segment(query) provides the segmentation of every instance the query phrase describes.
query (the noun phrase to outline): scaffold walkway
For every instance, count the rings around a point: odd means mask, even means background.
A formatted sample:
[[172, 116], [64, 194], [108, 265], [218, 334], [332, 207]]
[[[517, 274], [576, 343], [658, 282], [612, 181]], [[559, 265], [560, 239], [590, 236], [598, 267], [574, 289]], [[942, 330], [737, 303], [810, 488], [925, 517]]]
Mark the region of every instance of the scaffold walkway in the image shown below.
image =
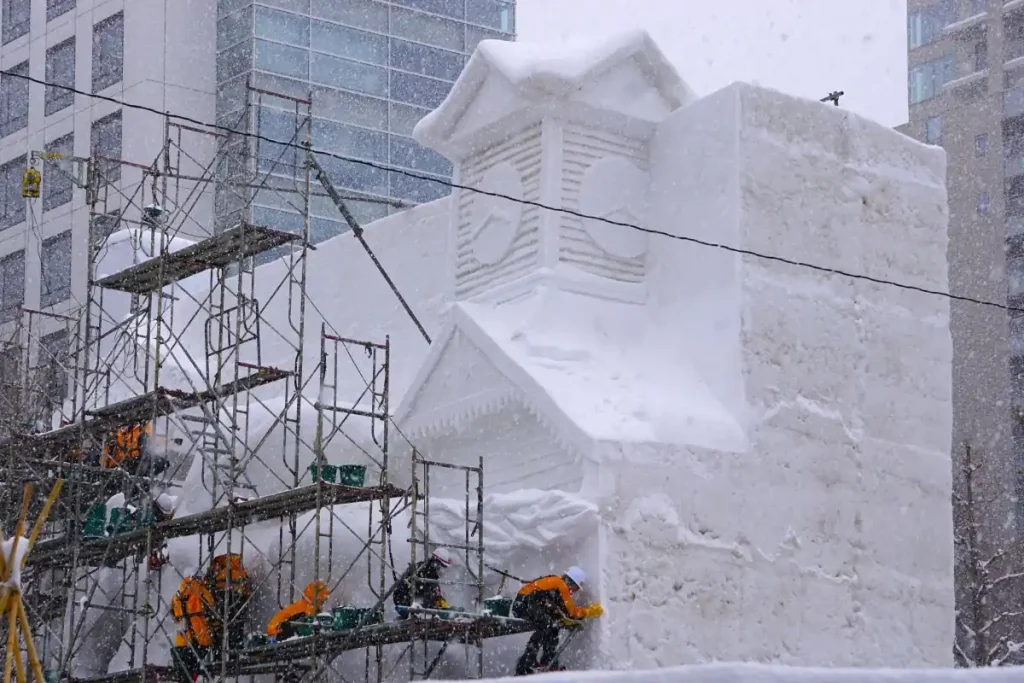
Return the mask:
[[154, 292], [166, 286], [210, 269], [226, 267], [241, 260], [290, 243], [303, 240], [300, 235], [242, 222], [231, 228], [180, 250], [163, 254], [96, 281], [96, 285], [103, 288], [134, 294], [144, 294]]
[[155, 544], [168, 539], [186, 537], [198, 534], [213, 534], [246, 525], [310, 511], [322, 507], [404, 497], [408, 493], [390, 484], [372, 487], [354, 487], [320, 481], [310, 485], [281, 493], [235, 503], [230, 501], [224, 506], [204, 512], [172, 519], [112, 536], [87, 540], [76, 544], [66, 537], [40, 542], [25, 565], [38, 569], [53, 568], [69, 563], [77, 556], [78, 564], [113, 566], [132, 554], [137, 546], [146, 544], [148, 537]]
[[60, 428], [39, 434], [13, 436], [0, 442], [0, 455], [5, 455], [14, 450], [18, 456], [53, 461], [72, 461], [82, 435], [99, 436], [123, 426], [147, 421], [210, 403], [230, 395], [243, 392], [290, 377], [290, 372], [271, 367], [254, 367], [251, 374], [209, 390], [190, 392], [162, 387], [150, 392], [85, 412], [88, 417], [83, 423], [73, 423]]

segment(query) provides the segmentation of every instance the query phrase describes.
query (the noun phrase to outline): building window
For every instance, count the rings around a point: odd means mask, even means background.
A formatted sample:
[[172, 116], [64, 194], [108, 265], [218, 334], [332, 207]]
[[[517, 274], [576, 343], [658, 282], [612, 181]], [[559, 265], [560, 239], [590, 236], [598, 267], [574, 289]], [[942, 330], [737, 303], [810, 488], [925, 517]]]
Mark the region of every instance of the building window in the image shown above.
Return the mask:
[[46, 87], [45, 98], [44, 114], [48, 116], [74, 104], [74, 92], [68, 88], [75, 88], [75, 38], [73, 37], [47, 50], [45, 69], [45, 81], [64, 87]]
[[24, 221], [26, 217], [26, 201], [21, 195], [21, 186], [22, 178], [27, 166], [27, 157], [23, 155], [0, 167], [0, 182], [3, 186], [0, 190], [0, 199], [4, 203], [0, 210], [0, 230], [7, 229]]
[[988, 58], [987, 39], [983, 39], [975, 44], [974, 53], [974, 70], [979, 71], [987, 69], [989, 65]]
[[916, 104], [932, 98], [940, 94], [945, 83], [952, 79], [955, 72], [955, 58], [953, 54], [949, 54], [934, 60], [913, 66], [909, 71], [908, 79], [909, 95], [910, 104]]
[[507, 33], [514, 33], [514, 9], [511, 0], [477, 0], [467, 4], [467, 18], [469, 22]]
[[[0, 353], [0, 414], [11, 415], [16, 415], [19, 410], [21, 387], [21, 347], [12, 344], [6, 346]], [[11, 420], [7, 419], [0, 429], [8, 433], [21, 425], [11, 424]]]
[[116, 113], [95, 121], [92, 125], [91, 134], [91, 152], [93, 156], [102, 157], [97, 164], [101, 184], [120, 181], [121, 171], [120, 159], [122, 151], [122, 116], [120, 110]]
[[39, 353], [37, 361], [38, 387], [44, 414], [53, 412], [63, 400], [68, 397], [68, 373], [67, 368], [70, 355], [69, 335], [65, 329], [42, 337], [40, 341]]
[[1012, 258], [1007, 261], [1007, 291], [1009, 296], [1018, 296], [1024, 293], [1024, 259], [1020, 258]]
[[43, 242], [41, 254], [40, 306], [46, 307], [68, 299], [71, 292], [71, 261], [72, 247], [71, 232], [67, 231], [56, 237], [48, 239]]
[[92, 89], [94, 93], [105, 89], [121, 81], [123, 74], [123, 42], [124, 16], [122, 12], [114, 15], [95, 25], [93, 31], [92, 60]]
[[121, 224], [120, 219], [120, 212], [116, 210], [106, 214], [96, 215], [92, 216], [92, 223], [90, 231], [91, 240], [94, 246], [101, 249], [109, 237], [120, 229]]
[[927, 119], [925, 123], [925, 143], [932, 145], [942, 145], [942, 115], [937, 115]]
[[984, 156], [987, 152], [988, 146], [988, 136], [986, 132], [975, 136], [975, 155], [978, 157]]
[[16, 320], [20, 316], [24, 301], [25, 265], [25, 252], [22, 250], [0, 259], [0, 323]]
[[4, 137], [27, 127], [29, 108], [29, 80], [18, 76], [29, 76], [29, 62], [25, 61], [10, 69], [10, 75], [6, 74], [0, 75], [0, 137]]
[[31, 0], [3, 0], [2, 9], [2, 43], [6, 44], [28, 33], [30, 28], [31, 10]]
[[59, 154], [60, 158], [50, 159], [45, 162], [43, 182], [42, 205], [45, 212], [71, 201], [74, 187], [72, 178], [73, 166], [72, 158], [74, 153], [74, 137], [72, 132], [48, 144], [45, 149], [46, 153]]
[[76, 0], [47, 0], [47, 7], [46, 18], [48, 22], [74, 9], [76, 5]]
[[955, 21], [957, 16], [956, 0], [942, 0], [924, 8], [908, 13], [908, 34], [909, 48], [914, 49], [934, 42], [940, 38], [944, 27]]
[[981, 194], [978, 201], [977, 210], [978, 214], [987, 214], [989, 209], [990, 203], [990, 194], [986, 191]]

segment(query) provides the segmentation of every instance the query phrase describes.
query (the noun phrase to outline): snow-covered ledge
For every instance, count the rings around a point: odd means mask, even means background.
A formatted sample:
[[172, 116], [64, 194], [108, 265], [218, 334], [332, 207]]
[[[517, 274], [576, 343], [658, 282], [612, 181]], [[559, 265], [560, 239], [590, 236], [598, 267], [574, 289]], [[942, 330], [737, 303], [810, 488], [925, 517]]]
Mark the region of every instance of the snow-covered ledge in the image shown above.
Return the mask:
[[[946, 298], [689, 242], [689, 238], [936, 290], [947, 289], [945, 154], [843, 110], [738, 83], [698, 101], [644, 33], [631, 33], [595, 46], [482, 43], [446, 102], [416, 128], [416, 139], [450, 156], [464, 185], [567, 210], [563, 212], [471, 192], [455, 192], [450, 221], [450, 298], [454, 306], [399, 411], [398, 421], [423, 451], [473, 463], [483, 453], [490, 491], [544, 488], [577, 492], [599, 504], [599, 529], [579, 557], [549, 552], [550, 571], [571, 560], [585, 563], [608, 613], [583, 646], [581, 665], [614, 668], [663, 666], [716, 659], [859, 666], [949, 666], [953, 633], [952, 519], [950, 506], [951, 352]], [[575, 212], [649, 228], [652, 234], [579, 216]]]

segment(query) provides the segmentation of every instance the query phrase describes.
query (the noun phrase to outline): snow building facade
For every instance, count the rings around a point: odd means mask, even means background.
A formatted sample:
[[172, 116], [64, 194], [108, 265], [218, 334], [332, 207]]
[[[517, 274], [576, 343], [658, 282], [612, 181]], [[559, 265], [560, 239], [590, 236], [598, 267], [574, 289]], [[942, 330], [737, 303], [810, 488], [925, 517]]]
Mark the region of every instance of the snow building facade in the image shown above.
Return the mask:
[[510, 570], [541, 575], [581, 562], [593, 575], [590, 591], [608, 609], [585, 649], [592, 666], [643, 668], [716, 659], [861, 666], [949, 665], [954, 631], [950, 484], [951, 360], [948, 299], [931, 293], [947, 290], [945, 160], [942, 153], [847, 112], [740, 83], [698, 100], [643, 32], [597, 46], [544, 47], [482, 42], [446, 101], [416, 127], [415, 138], [454, 161], [456, 183], [488, 193], [456, 188], [448, 212], [446, 308], [427, 357], [401, 402], [397, 421], [419, 449], [470, 463], [482, 453], [489, 490], [556, 489], [590, 498], [600, 512], [593, 532]]

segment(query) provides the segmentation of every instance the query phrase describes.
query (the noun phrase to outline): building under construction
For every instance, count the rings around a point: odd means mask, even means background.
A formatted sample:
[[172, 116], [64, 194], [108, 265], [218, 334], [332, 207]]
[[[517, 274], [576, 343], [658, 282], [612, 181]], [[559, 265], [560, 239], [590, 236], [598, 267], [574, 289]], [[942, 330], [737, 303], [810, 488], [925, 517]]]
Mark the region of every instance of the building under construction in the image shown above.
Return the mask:
[[[154, 160], [71, 159], [41, 152], [31, 155], [22, 192], [31, 200], [50, 179], [69, 177], [86, 197], [91, 219], [87, 297], [67, 316], [26, 309], [2, 356], [17, 373], [5, 373], [2, 466], [4, 520], [17, 519], [23, 483], [65, 484], [25, 568], [24, 597], [48, 683], [74, 679], [92, 683], [183, 678], [169, 655], [182, 624], [173, 622], [169, 597], [190, 576], [207, 582], [214, 594], [210, 644], [191, 648], [203, 678], [267, 675], [296, 680], [429, 679], [452, 645], [465, 650], [470, 675], [484, 676], [483, 641], [529, 630], [527, 623], [484, 609], [483, 464], [455, 465], [403, 442], [408, 458], [393, 457], [395, 439], [405, 440], [392, 424], [389, 399], [390, 345], [388, 339], [347, 339], [323, 323], [310, 330], [307, 258], [311, 246], [311, 205], [330, 201], [359, 236], [347, 202], [368, 200], [339, 194], [311, 150], [311, 101], [248, 88], [246, 108], [232, 128], [203, 129], [166, 117], [163, 149]], [[476, 604], [443, 614], [412, 608], [412, 618], [395, 620], [389, 604], [403, 566], [395, 566], [395, 544], [409, 542], [402, 558], [423, 559], [431, 550], [430, 479], [450, 475], [465, 483], [465, 542], [446, 544], [461, 561], [461, 575]], [[267, 624], [256, 603], [279, 608], [299, 598], [309, 580], [362, 586], [359, 599], [307, 620], [298, 637], [274, 643], [261, 636]], [[254, 221], [254, 201], [268, 195], [298, 218], [302, 227], [261, 225]], [[259, 113], [270, 109], [292, 121], [291, 141], [262, 136]], [[129, 195], [105, 177], [125, 163], [141, 169], [143, 180]], [[117, 655], [98, 672], [77, 665], [99, 643]], [[66, 346], [54, 350], [37, 331], [44, 315], [61, 327]], [[128, 240], [132, 259], [110, 269], [112, 243]], [[356, 556], [337, 547], [339, 533], [359, 540]], [[213, 216], [199, 216], [201, 203], [214, 207]], [[181, 235], [213, 234], [198, 241], [183, 241]], [[341, 376], [361, 379], [356, 392]], [[358, 530], [346, 508], [363, 518]], [[53, 401], [52, 385], [67, 388]], [[358, 454], [339, 462], [335, 453]], [[193, 225], [211, 219], [215, 228]]]

